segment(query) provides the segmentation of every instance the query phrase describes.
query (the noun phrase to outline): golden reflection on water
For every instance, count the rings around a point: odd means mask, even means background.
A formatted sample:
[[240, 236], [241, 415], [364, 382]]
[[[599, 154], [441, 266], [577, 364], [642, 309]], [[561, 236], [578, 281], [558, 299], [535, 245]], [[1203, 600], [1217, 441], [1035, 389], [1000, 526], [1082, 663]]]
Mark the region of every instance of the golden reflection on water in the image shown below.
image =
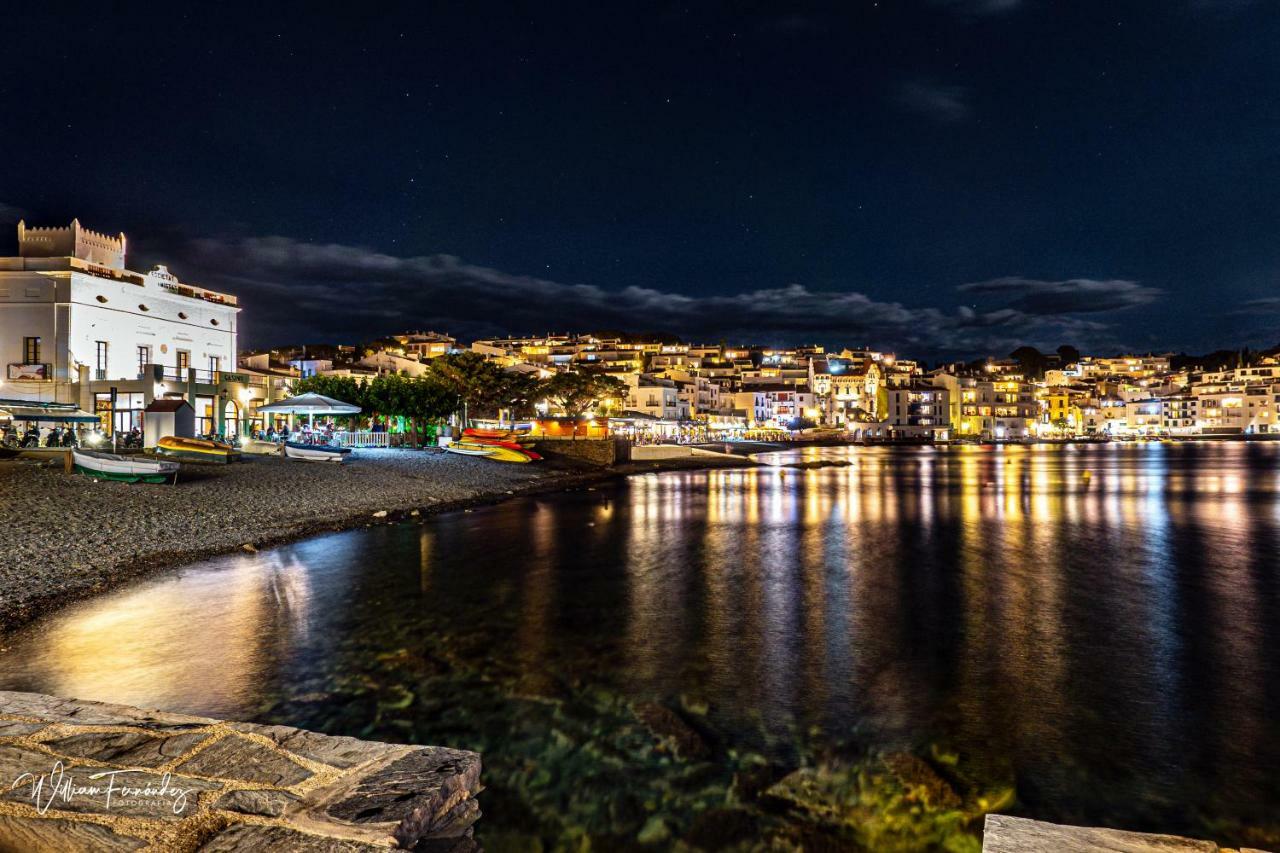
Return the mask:
[[[258, 679], [294, 648], [307, 644], [311, 630], [311, 579], [304, 563], [270, 551], [256, 558], [247, 556], [231, 559], [217, 575], [196, 575], [185, 582], [159, 581], [75, 608], [66, 617], [56, 619], [37, 639], [36, 648], [52, 678], [46, 690], [57, 695], [102, 699], [134, 705], [180, 709], [190, 707], [190, 685], [198, 685], [206, 700], [216, 707], [233, 706], [256, 690]], [[40, 659], [20, 662], [39, 665]]]
[[[710, 695], [775, 732], [804, 722], [847, 731], [851, 717], [887, 738], [930, 728], [943, 707], [954, 730], [974, 741], [1000, 736], [1048, 744], [1098, 716], [1129, 727], [1142, 754], [1173, 764], [1190, 725], [1211, 728], [1224, 755], [1245, 750], [1266, 736], [1266, 594], [1259, 574], [1274, 567], [1280, 509], [1276, 453], [1248, 463], [1245, 445], [831, 450], [809, 451], [805, 459], [847, 463], [825, 468], [725, 470], [633, 477], [624, 488], [570, 501], [548, 498], [431, 520], [404, 542], [407, 582], [421, 601], [381, 603], [392, 620], [412, 619], [406, 608], [478, 608], [479, 625], [494, 612], [511, 617], [491, 640], [494, 655], [516, 661], [529, 690], [541, 693], [592, 648], [564, 648], [564, 614], [582, 605], [569, 568], [606, 580], [610, 598], [582, 613], [600, 646], [615, 650], [622, 681], [637, 693]], [[365, 534], [342, 534], [253, 555], [237, 555], [75, 606], [14, 639], [0, 663], [4, 686], [144, 705], [244, 713], [291, 656], [324, 648], [355, 596], [384, 595], [383, 585], [355, 591], [368, 568]], [[1184, 720], [1195, 691], [1213, 691], [1212, 719]], [[484, 577], [476, 598], [455, 602], [474, 572]]]

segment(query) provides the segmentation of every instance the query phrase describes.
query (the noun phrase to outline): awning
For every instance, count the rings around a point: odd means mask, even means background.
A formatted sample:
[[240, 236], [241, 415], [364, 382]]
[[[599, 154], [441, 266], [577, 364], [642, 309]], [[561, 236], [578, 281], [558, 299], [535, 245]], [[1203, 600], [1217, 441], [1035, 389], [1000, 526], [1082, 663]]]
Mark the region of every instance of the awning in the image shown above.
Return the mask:
[[98, 416], [76, 408], [58, 409], [6, 405], [0, 409], [0, 416], [8, 417], [16, 421], [62, 423], [72, 422], [77, 423], [94, 423], [100, 420]]
[[356, 414], [362, 411], [360, 407], [315, 393], [305, 393], [281, 401], [257, 408], [258, 412], [287, 414], [336, 415]]

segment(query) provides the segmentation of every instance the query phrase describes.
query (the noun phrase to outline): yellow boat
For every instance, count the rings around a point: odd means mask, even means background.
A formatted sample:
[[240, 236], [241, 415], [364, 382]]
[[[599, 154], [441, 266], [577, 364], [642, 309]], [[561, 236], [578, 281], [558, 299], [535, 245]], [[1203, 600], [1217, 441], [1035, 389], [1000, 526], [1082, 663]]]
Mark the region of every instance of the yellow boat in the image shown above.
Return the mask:
[[164, 455], [195, 461], [202, 461], [216, 463], [227, 463], [239, 458], [240, 452], [231, 445], [213, 440], [169, 436], [159, 439], [156, 450]]
[[471, 455], [482, 455], [486, 458], [496, 461], [518, 463], [527, 463], [532, 461], [530, 456], [521, 450], [501, 445], [470, 441], [464, 439], [454, 443], [450, 448], [457, 448], [457, 451]]

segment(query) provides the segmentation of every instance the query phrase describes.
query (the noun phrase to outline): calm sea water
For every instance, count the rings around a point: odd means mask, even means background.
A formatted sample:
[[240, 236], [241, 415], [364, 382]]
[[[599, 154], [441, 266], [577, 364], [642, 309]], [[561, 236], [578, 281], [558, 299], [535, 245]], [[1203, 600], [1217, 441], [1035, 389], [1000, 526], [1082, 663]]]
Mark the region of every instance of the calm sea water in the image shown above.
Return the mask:
[[[298, 725], [350, 735], [475, 748], [484, 752], [488, 785], [480, 834], [499, 849], [538, 835], [547, 843], [641, 837], [661, 847], [696, 826], [699, 813], [729, 804], [737, 808], [721, 835], [789, 833], [806, 820], [756, 791], [798, 767], [849, 768], [871, 756], [902, 751], [921, 756], [959, 791], [1013, 786], [1017, 800], [1006, 809], [1042, 819], [1188, 833], [1233, 842], [1280, 825], [1280, 444], [1204, 444], [930, 449], [826, 449], [765, 457], [773, 465], [820, 458], [843, 464], [822, 468], [668, 473], [400, 525], [328, 535], [257, 554], [216, 558], [66, 609], [8, 639], [0, 660], [0, 687]], [[655, 743], [645, 708], [668, 707], [706, 747], [679, 752]]]

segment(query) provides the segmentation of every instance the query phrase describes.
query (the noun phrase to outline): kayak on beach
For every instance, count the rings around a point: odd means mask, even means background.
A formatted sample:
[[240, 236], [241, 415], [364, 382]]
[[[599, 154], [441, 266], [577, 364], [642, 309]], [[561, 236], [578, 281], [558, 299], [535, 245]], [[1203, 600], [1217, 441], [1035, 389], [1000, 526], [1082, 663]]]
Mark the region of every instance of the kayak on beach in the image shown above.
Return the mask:
[[514, 463], [528, 463], [542, 458], [539, 454], [521, 444], [521, 440], [530, 440], [526, 434], [509, 431], [478, 429], [473, 428], [464, 430], [462, 439], [447, 446], [446, 451], [460, 454], [481, 456], [496, 461]]

